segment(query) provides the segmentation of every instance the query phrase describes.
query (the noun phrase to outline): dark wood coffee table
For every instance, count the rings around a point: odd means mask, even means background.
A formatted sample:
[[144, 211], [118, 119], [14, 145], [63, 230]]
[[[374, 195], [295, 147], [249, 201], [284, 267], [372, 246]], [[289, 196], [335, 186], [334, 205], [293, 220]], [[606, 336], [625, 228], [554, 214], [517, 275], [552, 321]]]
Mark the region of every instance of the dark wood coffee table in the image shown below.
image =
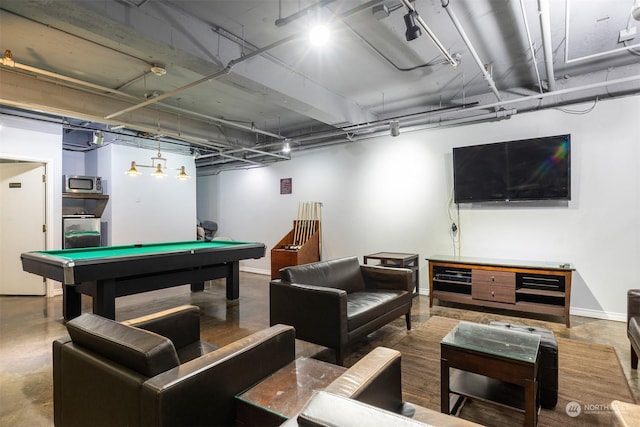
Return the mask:
[[282, 368], [244, 392], [236, 396], [236, 425], [269, 427], [280, 425], [301, 410], [314, 391], [322, 390], [346, 371], [345, 367], [340, 366], [305, 357], [301, 357]]
[[[441, 412], [449, 414], [455, 411], [459, 399], [466, 398], [476, 399], [525, 413], [525, 426], [537, 426], [538, 401], [537, 396], [538, 391], [537, 374], [539, 367], [538, 350], [540, 339], [538, 335], [503, 329], [470, 322], [461, 322], [441, 340]], [[451, 409], [451, 393], [454, 398], [454, 410]], [[450, 368], [455, 368], [453, 373], [450, 378]]]
[[415, 286], [414, 295], [416, 297], [419, 293], [419, 255], [411, 253], [385, 252], [379, 252], [373, 254], [365, 255], [363, 258], [363, 263], [367, 265], [369, 260], [378, 260], [380, 266], [386, 267], [407, 268], [412, 270], [414, 286]]

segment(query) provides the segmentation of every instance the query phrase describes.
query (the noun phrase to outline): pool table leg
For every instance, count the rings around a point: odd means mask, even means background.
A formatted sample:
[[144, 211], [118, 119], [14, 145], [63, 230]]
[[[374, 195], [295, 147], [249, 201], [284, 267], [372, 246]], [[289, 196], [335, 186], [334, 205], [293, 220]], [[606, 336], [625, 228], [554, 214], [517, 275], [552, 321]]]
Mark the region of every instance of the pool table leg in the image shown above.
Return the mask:
[[79, 316], [81, 313], [81, 293], [76, 292], [76, 287], [73, 285], [63, 285], [63, 316], [65, 321], [68, 321], [74, 318]]
[[239, 261], [229, 263], [229, 270], [227, 274], [226, 282], [227, 300], [235, 300], [239, 298]]
[[115, 319], [115, 307], [116, 289], [115, 280], [106, 280], [98, 282], [93, 297], [93, 313], [109, 319]]

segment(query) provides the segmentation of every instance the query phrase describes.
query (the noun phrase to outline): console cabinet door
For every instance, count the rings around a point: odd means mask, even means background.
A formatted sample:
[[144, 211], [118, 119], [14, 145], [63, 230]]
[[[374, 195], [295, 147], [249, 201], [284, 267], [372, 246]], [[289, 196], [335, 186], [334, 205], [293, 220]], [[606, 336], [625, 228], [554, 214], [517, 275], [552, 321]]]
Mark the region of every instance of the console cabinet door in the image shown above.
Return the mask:
[[473, 269], [472, 272], [472, 298], [475, 299], [500, 302], [515, 304], [516, 300], [515, 286], [516, 280], [516, 274], [513, 272]]

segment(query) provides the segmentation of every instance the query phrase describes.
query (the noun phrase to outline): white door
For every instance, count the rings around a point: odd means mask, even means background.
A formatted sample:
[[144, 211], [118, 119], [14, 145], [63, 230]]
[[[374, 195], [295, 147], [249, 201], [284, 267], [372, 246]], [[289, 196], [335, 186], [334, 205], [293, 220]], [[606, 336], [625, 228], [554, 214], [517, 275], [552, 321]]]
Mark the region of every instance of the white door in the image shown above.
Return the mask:
[[45, 249], [46, 237], [44, 227], [46, 223], [45, 184], [43, 177], [46, 171], [44, 164], [31, 162], [0, 162], [0, 294], [9, 295], [45, 295], [46, 287], [42, 277], [23, 271], [19, 254], [25, 252]]

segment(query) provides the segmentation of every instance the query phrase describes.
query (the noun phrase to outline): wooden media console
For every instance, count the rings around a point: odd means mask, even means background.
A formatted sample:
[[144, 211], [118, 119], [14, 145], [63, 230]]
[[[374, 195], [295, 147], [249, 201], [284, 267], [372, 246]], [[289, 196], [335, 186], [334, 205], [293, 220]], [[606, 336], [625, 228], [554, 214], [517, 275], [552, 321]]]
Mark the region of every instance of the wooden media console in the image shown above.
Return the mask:
[[567, 327], [571, 327], [569, 315], [572, 273], [574, 269], [570, 263], [561, 263], [490, 259], [466, 257], [457, 257], [437, 255], [428, 258], [430, 283], [429, 288], [430, 308], [434, 299], [457, 303], [531, 313], [537, 313], [563, 317]]

